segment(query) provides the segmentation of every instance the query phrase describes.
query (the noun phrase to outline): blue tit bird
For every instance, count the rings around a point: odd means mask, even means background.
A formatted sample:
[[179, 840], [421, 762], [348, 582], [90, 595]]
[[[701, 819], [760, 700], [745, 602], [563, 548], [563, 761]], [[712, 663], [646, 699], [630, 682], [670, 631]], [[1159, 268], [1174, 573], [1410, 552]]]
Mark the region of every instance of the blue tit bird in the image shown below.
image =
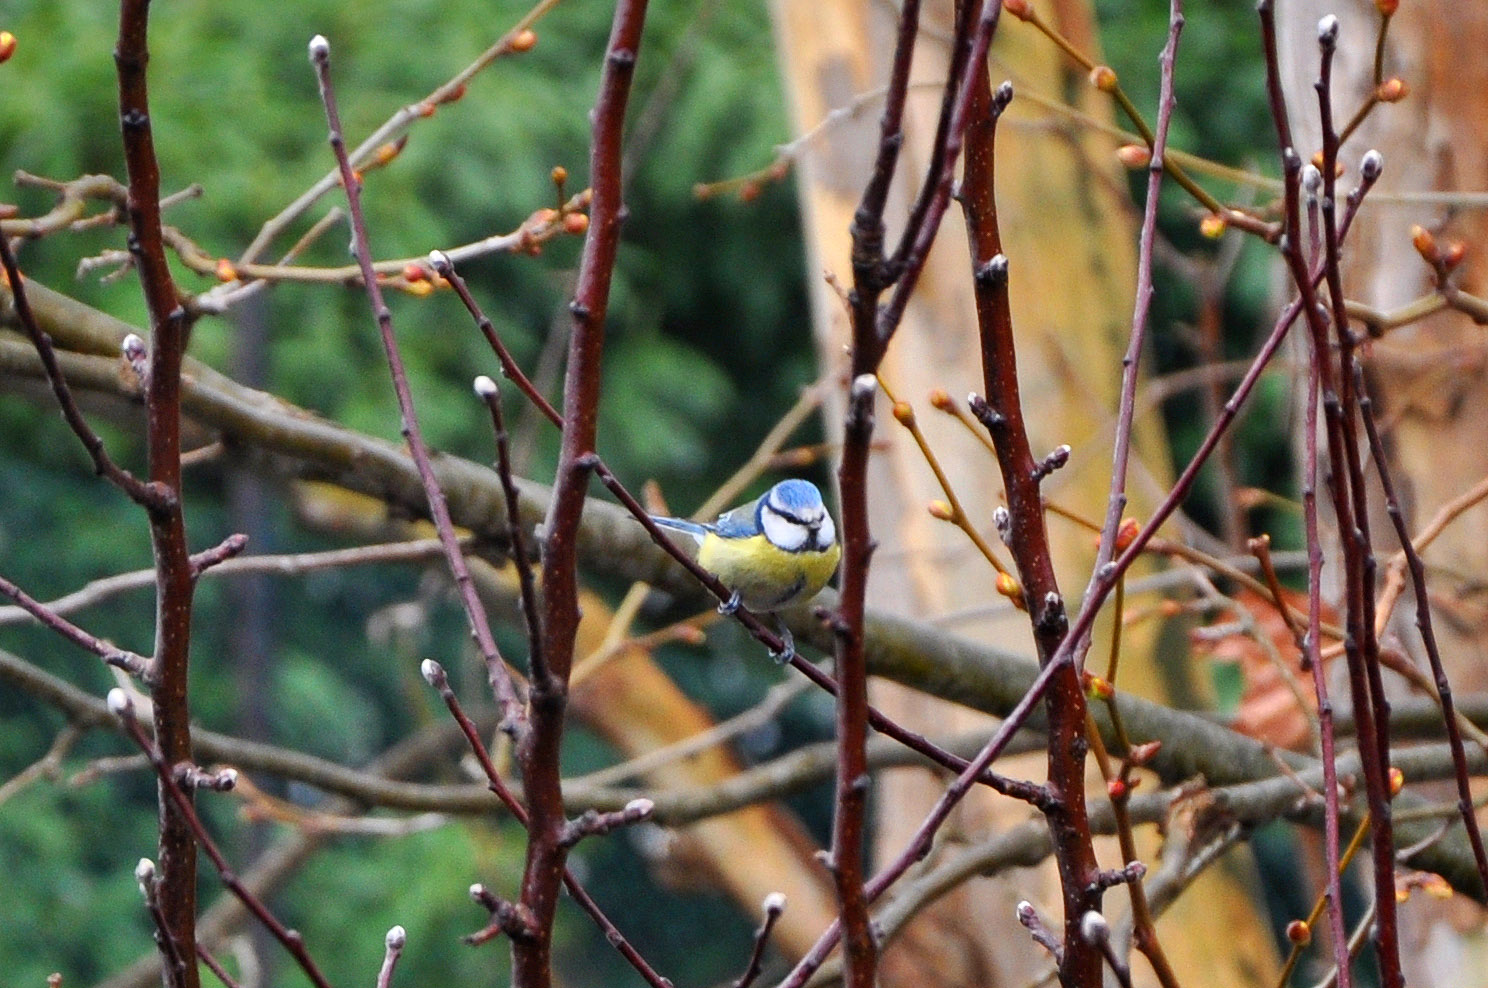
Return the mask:
[[[714, 523], [700, 523], [678, 518], [653, 517], [659, 526], [691, 536], [698, 543], [697, 564], [716, 575], [731, 592], [731, 598], [718, 608], [724, 613], [733, 613], [741, 604], [754, 612], [769, 613], [816, 596], [835, 573], [841, 554], [834, 523], [816, 486], [806, 480], [790, 479], [778, 483], [758, 499], [724, 513]], [[782, 621], [780, 627], [786, 648], [776, 659], [784, 663], [794, 655], [794, 643]]]

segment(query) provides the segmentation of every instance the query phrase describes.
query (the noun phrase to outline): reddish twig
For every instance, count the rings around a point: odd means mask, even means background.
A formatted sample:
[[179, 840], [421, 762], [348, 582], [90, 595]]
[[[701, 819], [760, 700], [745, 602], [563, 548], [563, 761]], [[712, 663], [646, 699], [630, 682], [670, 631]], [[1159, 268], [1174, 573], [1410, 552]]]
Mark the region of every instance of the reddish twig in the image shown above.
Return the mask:
[[588, 480], [597, 462], [596, 441], [606, 314], [623, 219], [623, 126], [647, 8], [646, 0], [617, 0], [592, 122], [590, 181], [593, 193], [589, 225], [570, 311], [573, 319], [564, 392], [562, 437], [554, 487], [542, 533], [542, 644], [532, 658], [530, 697], [531, 730], [518, 749], [531, 819], [520, 901], [532, 913], [536, 929], [530, 941], [512, 941], [512, 977], [515, 988], [544, 988], [551, 983], [552, 930], [567, 849], [562, 842], [567, 824], [562, 803], [560, 751], [578, 623], [577, 540]]
[[996, 449], [1009, 514], [1004, 537], [1014, 558], [1032, 622], [1042, 679], [1050, 683], [1044, 700], [1049, 724], [1048, 733], [1050, 804], [1043, 810], [1052, 834], [1064, 905], [1064, 949], [1059, 961], [1060, 980], [1067, 985], [1099, 984], [1102, 956], [1078, 937], [1079, 918], [1100, 908], [1101, 895], [1094, 878], [1098, 872], [1085, 803], [1084, 780], [1086, 703], [1074, 663], [1056, 658], [1070, 633], [1064, 602], [1056, 581], [1043, 511], [1037, 463], [1029, 445], [1019, 389], [1008, 287], [1008, 260], [1002, 252], [994, 192], [996, 121], [1013, 95], [1007, 83], [993, 95], [984, 61], [973, 61], [974, 123], [969, 132], [962, 201], [967, 224], [982, 354], [985, 396], [972, 404], [972, 411], [987, 430]]
[[520, 520], [519, 496], [512, 473], [508, 436], [501, 407], [501, 396], [494, 380], [483, 375], [475, 379], [474, 390], [486, 405], [491, 417], [497, 453], [496, 466], [502, 489], [505, 503], [509, 553], [518, 576], [520, 602], [528, 636], [529, 655], [536, 655], [542, 646], [542, 632], [538, 610], [538, 598], [532, 566]]
[[35, 347], [44, 367], [47, 379], [65, 420], [84, 447], [93, 463], [95, 473], [107, 479], [138, 504], [151, 509], [162, 507], [168, 500], [162, 490], [142, 481], [113, 462], [108, 454], [101, 437], [90, 427], [74, 399], [59, 365], [50, 336], [38, 326], [28, 300], [23, 278], [7, 237], [0, 234], [0, 258], [14, 303], [17, 319]]
[[[449, 683], [446, 673], [437, 662], [426, 660], [421, 667], [421, 674], [439, 693], [470, 746], [486, 777], [489, 788], [525, 829], [530, 829], [530, 818], [525, 808], [508, 787], [493, 763], [476, 725], [465, 712]], [[657, 973], [639, 954], [565, 865], [562, 871], [562, 879], [571, 896], [601, 929], [606, 938], [653, 988], [672, 988], [671, 982]]]
[[521, 698], [491, 633], [487, 615], [480, 601], [450, 516], [445, 496], [433, 468], [431, 456], [418, 423], [405, 368], [393, 330], [392, 318], [371, 268], [371, 257], [365, 220], [360, 201], [361, 184], [348, 159], [330, 75], [330, 47], [325, 38], [316, 35], [309, 47], [330, 131], [329, 141], [342, 175], [353, 233], [353, 248], [362, 271], [364, 286], [375, 316], [401, 414], [402, 429], [426, 495], [430, 515], [442, 544], [476, 643], [485, 662], [492, 687], [504, 713], [503, 729], [519, 736], [525, 720]]
[[390, 988], [394, 971], [398, 961], [406, 944], [407, 936], [405, 928], [400, 925], [394, 925], [385, 936], [385, 956], [375, 983], [376, 988]]
[[[1336, 406], [1329, 399], [1330, 358], [1317, 331], [1322, 318], [1309, 314], [1309, 328], [1314, 331], [1314, 358], [1319, 364], [1332, 474], [1332, 489], [1344, 564], [1347, 608], [1345, 648], [1371, 819], [1377, 934], [1376, 943], [1384, 988], [1404, 988], [1400, 959], [1394, 881], [1395, 857], [1389, 776], [1389, 703], [1384, 691], [1375, 621], [1376, 559], [1372, 549], [1366, 487], [1358, 434], [1359, 394], [1355, 388], [1355, 353], [1358, 341], [1350, 329], [1342, 282], [1341, 247], [1336, 211], [1336, 191], [1339, 138], [1332, 119], [1331, 78], [1339, 26], [1336, 16], [1328, 15], [1319, 22], [1320, 73], [1315, 85], [1322, 131], [1322, 195], [1320, 202], [1324, 240], [1324, 269], [1339, 360]], [[1343, 510], [1344, 480], [1338, 469], [1340, 459], [1347, 470], [1348, 509]], [[1288, 261], [1295, 274], [1300, 265]]]
[[754, 933], [752, 950], [744, 973], [732, 983], [732, 988], [749, 988], [762, 972], [764, 952], [774, 927], [786, 908], [786, 897], [782, 893], [774, 892], [766, 896], [762, 904], [763, 918], [761, 924]]
[[[216, 868], [223, 883], [233, 894], [291, 954], [312, 984], [318, 988], [331, 988], [308, 952], [299, 933], [284, 926], [258, 897], [242, 883], [203, 825], [188, 794], [178, 782], [177, 767], [191, 762], [171, 763], [162, 748], [146, 734], [137, 717], [133, 702], [124, 690], [116, 688], [109, 692], [107, 699], [110, 711], [119, 718], [127, 734], [146, 756], [157, 776], [163, 796], [170, 801], [197, 843]], [[179, 949], [179, 931], [176, 931], [177, 949]], [[191, 963], [196, 963], [192, 952]]]
[[[154, 147], [148, 92], [148, 0], [122, 0], [115, 56], [123, 148], [128, 180], [129, 251], [139, 272], [151, 330], [146, 396], [148, 478], [155, 493], [147, 505], [157, 577], [156, 636], [151, 672], [156, 743], [168, 764], [189, 761], [192, 753], [188, 681], [194, 579], [181, 503], [181, 371], [192, 320], [182, 305], [167, 262], [162, 230], [159, 169]], [[190, 798], [168, 799], [165, 785], [159, 795], [159, 901], [168, 929], [174, 934], [184, 966], [168, 982], [179, 988], [197, 988], [200, 978], [195, 960], [196, 922], [196, 845], [189, 822]]]
[[86, 650], [100, 657], [105, 663], [118, 667], [148, 683], [154, 680], [154, 663], [140, 654], [119, 648], [106, 640], [98, 638], [59, 615], [49, 607], [33, 598], [10, 581], [0, 577], [0, 595], [11, 599], [23, 610], [32, 615], [37, 621]]
[[1374, 463], [1378, 471], [1387, 510], [1409, 568], [1416, 605], [1416, 622], [1432, 671], [1453, 761], [1458, 797], [1458, 806], [1484, 889], [1488, 892], [1488, 858], [1476, 817], [1465, 748], [1453, 698], [1453, 691], [1443, 663], [1435, 634], [1426, 584], [1424, 564], [1411, 539], [1395, 489], [1384, 446], [1374, 419], [1371, 400], [1365, 387], [1362, 368], [1355, 367], [1355, 388], [1360, 397], [1360, 412]]

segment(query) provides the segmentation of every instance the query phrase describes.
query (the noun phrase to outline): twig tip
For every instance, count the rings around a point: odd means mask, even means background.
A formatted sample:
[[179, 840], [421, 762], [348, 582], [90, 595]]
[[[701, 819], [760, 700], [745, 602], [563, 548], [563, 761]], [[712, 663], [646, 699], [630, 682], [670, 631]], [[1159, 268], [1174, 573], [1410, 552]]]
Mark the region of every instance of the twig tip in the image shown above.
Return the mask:
[[132, 714], [134, 706], [132, 698], [127, 691], [116, 686], [108, 692], [106, 699], [107, 709], [116, 716], [121, 718]]
[[324, 35], [316, 34], [310, 41], [308, 45], [308, 54], [312, 63], [320, 63], [329, 58], [330, 50], [329, 42]]

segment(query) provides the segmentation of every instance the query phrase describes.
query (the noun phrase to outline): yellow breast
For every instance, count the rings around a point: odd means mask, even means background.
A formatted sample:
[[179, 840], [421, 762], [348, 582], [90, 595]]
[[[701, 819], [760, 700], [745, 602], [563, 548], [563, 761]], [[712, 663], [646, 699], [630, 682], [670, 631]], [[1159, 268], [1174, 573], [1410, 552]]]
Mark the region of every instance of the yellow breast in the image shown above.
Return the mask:
[[716, 575], [730, 589], [739, 593], [741, 602], [752, 611], [770, 612], [798, 601], [809, 600], [822, 590], [835, 571], [840, 557], [840, 547], [835, 544], [825, 551], [786, 552], [761, 535], [740, 539], [724, 539], [710, 532], [700, 546], [697, 559], [700, 565]]

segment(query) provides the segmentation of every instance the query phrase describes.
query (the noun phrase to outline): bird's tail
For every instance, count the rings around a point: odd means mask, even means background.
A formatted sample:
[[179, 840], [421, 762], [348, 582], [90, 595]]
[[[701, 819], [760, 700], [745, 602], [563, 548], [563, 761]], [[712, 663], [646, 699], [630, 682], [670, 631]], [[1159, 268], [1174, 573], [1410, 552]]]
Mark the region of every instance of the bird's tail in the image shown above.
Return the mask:
[[709, 530], [707, 526], [700, 523], [684, 519], [660, 516], [652, 516], [652, 519], [659, 527], [691, 536], [696, 542], [701, 543]]

